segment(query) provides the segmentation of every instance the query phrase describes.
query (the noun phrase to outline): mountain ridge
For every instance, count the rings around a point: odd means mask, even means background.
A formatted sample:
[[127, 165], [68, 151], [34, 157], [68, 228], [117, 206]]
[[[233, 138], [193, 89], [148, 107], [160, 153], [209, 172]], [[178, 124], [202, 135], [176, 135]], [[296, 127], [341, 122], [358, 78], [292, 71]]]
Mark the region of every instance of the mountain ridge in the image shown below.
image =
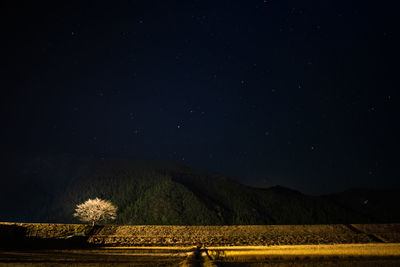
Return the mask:
[[[224, 175], [195, 170], [183, 165], [169, 162], [150, 162], [114, 159], [110, 160], [95, 160], [64, 158], [43, 158], [28, 164], [18, 172], [14, 172], [15, 182], [3, 196], [2, 203], [20, 203], [13, 208], [2, 209], [1, 220], [72, 223], [77, 222], [72, 216], [75, 206], [89, 198], [99, 197], [110, 200], [119, 208], [117, 224], [201, 225], [276, 224], [313, 224], [336, 223], [392, 223], [400, 221], [396, 211], [399, 202], [395, 199], [400, 190], [384, 191], [369, 189], [348, 190], [341, 193], [319, 196], [311, 196], [283, 186], [275, 186], [267, 188], [254, 188], [240, 183]], [[29, 203], [21, 202], [21, 188], [25, 189], [25, 196], [33, 200]], [[56, 181], [63, 181], [62, 185]]]

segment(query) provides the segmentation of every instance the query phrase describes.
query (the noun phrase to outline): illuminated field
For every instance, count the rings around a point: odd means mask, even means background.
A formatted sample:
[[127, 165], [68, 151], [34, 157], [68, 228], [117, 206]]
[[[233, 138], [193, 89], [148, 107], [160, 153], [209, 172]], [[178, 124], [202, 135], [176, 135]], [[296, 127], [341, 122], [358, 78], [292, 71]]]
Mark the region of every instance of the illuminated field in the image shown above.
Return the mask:
[[108, 225], [92, 227], [87, 225], [0, 223], [0, 265], [11, 266], [167, 266], [400, 266], [400, 224], [340, 225], [278, 225], [230, 226], [153, 226]]
[[133, 225], [111, 225], [91, 227], [87, 225], [79, 224], [42, 224], [0, 223], [0, 237], [5, 239], [32, 238], [62, 240], [77, 234], [85, 235], [89, 244], [101, 246], [165, 246], [170, 247], [182, 246], [186, 247], [191, 246], [259, 246], [292, 245], [333, 244], [400, 243], [400, 224], [374, 224], [364, 225], [356, 224], [348, 225], [342, 224], [320, 225], [247, 225], [225, 226], [181, 226]]
[[220, 266], [399, 266], [400, 262], [400, 244], [395, 243], [389, 244], [347, 244], [325, 245], [289, 245], [265, 247], [260, 246], [222, 247], [209, 247], [206, 253], [215, 265]]
[[0, 250], [0, 265], [13, 266], [138, 266], [398, 266], [400, 262], [400, 244], [392, 243], [388, 244], [347, 244], [325, 245], [303, 245], [261, 246], [215, 247], [202, 248], [190, 247], [119, 247], [91, 249], [71, 250]]
[[289, 245], [265, 247], [247, 246], [249, 247], [207, 247], [208, 253], [212, 259], [221, 258], [225, 258], [243, 256], [265, 256], [265, 257], [281, 255], [288, 256], [357, 256], [391, 256], [400, 257], [400, 244], [396, 243], [392, 243], [390, 244], [347, 244], [325, 245]]

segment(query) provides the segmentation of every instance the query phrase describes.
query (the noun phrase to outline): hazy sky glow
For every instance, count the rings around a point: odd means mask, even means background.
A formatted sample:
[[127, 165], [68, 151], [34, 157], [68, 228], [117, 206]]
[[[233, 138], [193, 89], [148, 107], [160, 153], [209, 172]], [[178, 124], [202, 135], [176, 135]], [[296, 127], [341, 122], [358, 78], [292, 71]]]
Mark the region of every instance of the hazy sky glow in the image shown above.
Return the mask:
[[2, 62], [6, 70], [2, 73], [1, 144], [4, 158], [13, 155], [30, 155], [73, 153], [77, 155], [87, 154], [105, 158], [114, 157], [178, 161], [193, 167], [227, 174], [247, 184], [261, 186], [284, 185], [304, 192], [319, 193], [338, 191], [351, 187], [398, 187], [398, 118], [394, 115], [398, 110], [398, 98], [394, 95], [397, 71], [398, 37], [397, 20], [394, 6], [376, 1], [260, 1], [128, 1], [124, 3], [95, 1], [82, 1], [77, 4], [61, 5], [56, 1], [49, 5], [35, 2], [22, 5], [15, 3], [2, 4]]

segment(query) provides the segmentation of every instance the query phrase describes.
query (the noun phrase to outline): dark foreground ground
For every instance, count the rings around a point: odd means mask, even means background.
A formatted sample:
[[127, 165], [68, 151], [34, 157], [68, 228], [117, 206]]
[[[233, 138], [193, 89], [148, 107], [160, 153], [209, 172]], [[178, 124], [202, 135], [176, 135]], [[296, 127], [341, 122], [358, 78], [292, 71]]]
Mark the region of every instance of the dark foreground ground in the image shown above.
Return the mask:
[[4, 250], [0, 251], [0, 266], [6, 265], [7, 266], [181, 266], [189, 256], [187, 249], [170, 251], [159, 251], [155, 250], [149, 251], [142, 251], [138, 250], [134, 251], [127, 249], [112, 250], [102, 249], [79, 249], [81, 250], [65, 249], [61, 250], [57, 249], [46, 249], [41, 250]]
[[[132, 249], [126, 248], [122, 249], [82, 249], [78, 250], [66, 249], [60, 250], [56, 249], [38, 250], [0, 250], [0, 265], [3, 266], [399, 266], [400, 262], [400, 255], [372, 255], [359, 255], [357, 250], [352, 250], [350, 255], [340, 254], [329, 255], [323, 254], [313, 254], [314, 248], [308, 248], [310, 253], [292, 254], [275, 254], [271, 255], [268, 250], [262, 251], [263, 254], [249, 252], [244, 249], [235, 251], [239, 253], [243, 252], [247, 252], [243, 255], [228, 255], [215, 257], [210, 255], [214, 251], [205, 249], [172, 248], [167, 250], [147, 249]], [[400, 245], [396, 249], [400, 251]], [[224, 252], [223, 248], [220, 252]]]
[[360, 225], [310, 225], [262, 226], [100, 226], [93, 227], [81, 224], [70, 225], [62, 224], [30, 224], [0, 223], [0, 266], [400, 266], [400, 224]]

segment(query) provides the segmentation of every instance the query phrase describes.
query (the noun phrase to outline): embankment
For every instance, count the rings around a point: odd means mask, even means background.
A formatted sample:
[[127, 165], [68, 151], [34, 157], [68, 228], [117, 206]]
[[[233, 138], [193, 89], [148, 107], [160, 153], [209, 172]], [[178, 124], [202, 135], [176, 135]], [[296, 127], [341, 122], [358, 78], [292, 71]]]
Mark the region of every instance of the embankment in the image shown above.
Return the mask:
[[130, 246], [252, 246], [289, 245], [328, 244], [400, 243], [400, 224], [357, 224], [347, 225], [343, 224], [323, 225], [265, 225], [243, 226], [129, 226], [106, 225], [94, 227], [82, 224], [45, 224], [23, 223], [0, 223], [0, 247], [24, 246], [33, 247], [67, 247]]

